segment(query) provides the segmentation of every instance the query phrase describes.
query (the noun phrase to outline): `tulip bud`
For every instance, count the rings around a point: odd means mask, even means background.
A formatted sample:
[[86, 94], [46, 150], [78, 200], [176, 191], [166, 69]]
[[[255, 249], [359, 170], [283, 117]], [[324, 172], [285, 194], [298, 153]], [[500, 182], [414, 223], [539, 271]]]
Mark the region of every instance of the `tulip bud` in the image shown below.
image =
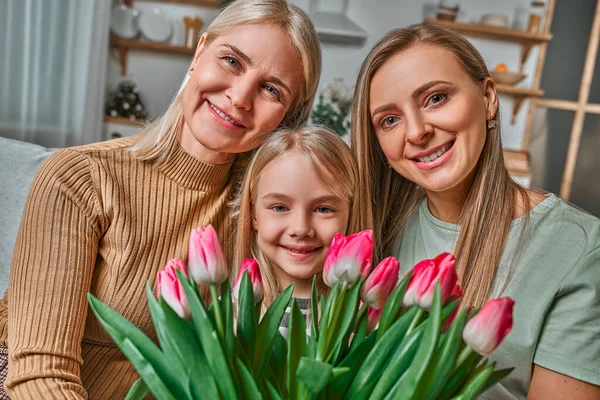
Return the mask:
[[228, 279], [228, 270], [224, 254], [219, 242], [216, 232], [212, 226], [209, 225], [204, 228], [199, 228], [193, 229], [190, 238], [188, 256], [189, 272], [194, 282], [199, 285], [220, 284]]
[[186, 264], [181, 260], [175, 259], [171, 259], [165, 267], [165, 268], [157, 273], [156, 295], [163, 298], [168, 305], [182, 318], [191, 319], [191, 313], [185, 294], [183, 287], [176, 274], [176, 270], [180, 270], [184, 272], [185, 276], [188, 276]]
[[484, 356], [488, 355], [497, 348], [497, 347], [511, 330], [513, 325], [513, 311], [514, 301], [508, 297], [501, 297], [501, 298], [489, 300], [483, 307], [466, 325], [463, 331], [463, 340], [475, 351]]
[[369, 276], [361, 289], [361, 297], [364, 302], [374, 309], [381, 309], [394, 289], [398, 281], [399, 270], [400, 266], [398, 260], [394, 257], [388, 257], [383, 260], [380, 263]]
[[232, 293], [233, 296], [236, 301], [239, 300], [239, 294], [240, 286], [244, 271], [248, 270], [248, 273], [252, 286], [254, 301], [255, 304], [259, 302], [263, 297], [263, 284], [259, 266], [256, 260], [251, 258], [247, 258], [243, 260], [243, 261], [235, 284]]
[[377, 326], [380, 320], [380, 318], [382, 313], [382, 309], [374, 309], [370, 307], [368, 309], [368, 315], [367, 328], [368, 332], [370, 332], [374, 330]]
[[427, 310], [431, 307], [437, 281], [440, 281], [442, 303], [446, 303], [450, 298], [452, 294], [457, 295], [461, 293], [462, 289], [456, 287], [458, 278], [455, 268], [455, 257], [449, 253], [442, 253], [432, 260], [424, 260], [420, 262], [414, 267], [403, 301], [403, 306], [408, 307], [414, 304], [418, 304], [422, 308]]
[[372, 262], [373, 240], [373, 230], [364, 230], [359, 232], [345, 237], [337, 232], [332, 241], [325, 261], [323, 275], [324, 281], [328, 286], [333, 287], [340, 278], [351, 284], [355, 282], [361, 275], [364, 279], [369, 274]]

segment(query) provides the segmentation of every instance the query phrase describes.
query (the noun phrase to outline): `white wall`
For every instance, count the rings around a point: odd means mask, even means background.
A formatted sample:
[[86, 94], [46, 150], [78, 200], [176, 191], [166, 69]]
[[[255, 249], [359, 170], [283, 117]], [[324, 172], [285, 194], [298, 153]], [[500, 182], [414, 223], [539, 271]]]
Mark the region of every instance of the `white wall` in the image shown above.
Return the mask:
[[[353, 84], [358, 70], [363, 59], [378, 39], [391, 29], [421, 22], [424, 18], [433, 16], [437, 2], [422, 0], [348, 0], [348, 16], [368, 33], [367, 41], [361, 46], [323, 43], [323, 70], [320, 88], [322, 88], [337, 77], [342, 77], [346, 83]], [[176, 92], [189, 65], [190, 57], [175, 55], [137, 52], [131, 51], [129, 57], [129, 76], [137, 82], [143, 99], [151, 115], [158, 115], [163, 112]], [[460, 0], [459, 22], [478, 22], [482, 14], [494, 12], [505, 14], [509, 19], [509, 24], [518, 29], [524, 29], [527, 21], [529, 0]], [[490, 68], [501, 62], [507, 63], [511, 70], [518, 70], [521, 51], [520, 45], [486, 40], [472, 40], [484, 57]], [[523, 135], [525, 121], [529, 103], [524, 102], [517, 117], [515, 125], [510, 124], [513, 97], [501, 96], [502, 127], [505, 147], [512, 148], [520, 148]], [[208, 8], [183, 6], [151, 2], [135, 1], [135, 7], [143, 10], [158, 6], [182, 27], [180, 22], [184, 15], [198, 15], [205, 20], [215, 10]], [[530, 86], [538, 50], [534, 48], [531, 52], [524, 71], [528, 76], [520, 85]], [[111, 56], [108, 81], [111, 90], [119, 80], [119, 64], [115, 58]], [[318, 0], [322, 2], [320, 8], [339, 8], [341, 0]], [[309, 0], [292, 0], [293, 3], [308, 11]], [[182, 31], [174, 40], [183, 40]]]

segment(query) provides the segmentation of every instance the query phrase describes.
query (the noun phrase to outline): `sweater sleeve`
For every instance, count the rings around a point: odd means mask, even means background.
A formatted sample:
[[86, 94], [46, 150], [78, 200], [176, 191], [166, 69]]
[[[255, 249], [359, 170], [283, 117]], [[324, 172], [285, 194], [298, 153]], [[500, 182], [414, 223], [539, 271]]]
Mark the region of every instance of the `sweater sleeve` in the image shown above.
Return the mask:
[[101, 204], [92, 179], [91, 164], [86, 156], [75, 151], [66, 149], [53, 154], [40, 168], [31, 186], [18, 235], [10, 274], [9, 293], [8, 334], [9, 365], [6, 386], [10, 398], [21, 399], [87, 399], [87, 393], [82, 384], [80, 370], [82, 362], [81, 347], [88, 307], [86, 295], [90, 288], [101, 229]]

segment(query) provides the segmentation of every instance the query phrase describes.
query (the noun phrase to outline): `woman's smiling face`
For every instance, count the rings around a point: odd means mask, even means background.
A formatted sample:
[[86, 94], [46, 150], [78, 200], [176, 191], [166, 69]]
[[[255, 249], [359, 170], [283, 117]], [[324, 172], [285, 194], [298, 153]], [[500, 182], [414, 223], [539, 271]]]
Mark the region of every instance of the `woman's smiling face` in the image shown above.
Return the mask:
[[257, 147], [266, 135], [279, 125], [296, 98], [303, 83], [302, 62], [289, 37], [280, 27], [270, 24], [259, 23], [239, 26], [217, 37], [208, 45], [202, 37], [193, 62], [189, 80], [183, 92], [183, 109], [185, 122], [181, 142], [184, 149], [208, 162], [218, 163], [231, 159], [233, 155], [251, 150]]
[[378, 69], [371, 80], [369, 112], [376, 136], [389, 163], [398, 173], [430, 192], [455, 192], [460, 195], [468, 191], [486, 139], [486, 121], [494, 118], [497, 108], [497, 101], [493, 82], [488, 77], [481, 82], [474, 82], [452, 53], [440, 47], [431, 45], [415, 45], [392, 56]]

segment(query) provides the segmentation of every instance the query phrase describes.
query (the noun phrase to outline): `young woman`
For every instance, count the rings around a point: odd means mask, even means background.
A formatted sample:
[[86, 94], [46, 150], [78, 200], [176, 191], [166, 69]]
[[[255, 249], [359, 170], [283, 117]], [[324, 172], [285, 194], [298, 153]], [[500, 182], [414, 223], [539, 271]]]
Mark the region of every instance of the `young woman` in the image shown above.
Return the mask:
[[0, 304], [0, 344], [8, 347], [8, 374], [5, 387], [12, 398], [66, 398], [115, 399], [124, 397], [138, 375], [88, 309], [86, 294], [90, 292], [155, 338], [145, 299], [145, 284], [148, 279], [153, 287], [156, 274], [170, 258], [185, 258], [190, 233], [193, 227], [211, 224], [216, 227], [222, 241], [231, 235], [227, 205], [239, 170], [244, 166], [244, 153], [256, 148], [271, 131], [281, 125], [302, 123], [308, 117], [317, 87], [321, 65], [319, 41], [312, 24], [306, 14], [282, 0], [238, 0], [225, 8], [201, 37], [183, 88], [162, 118], [135, 137], [63, 150], [56, 153], [43, 165], [33, 183], [25, 209], [13, 259], [9, 289]]
[[[236, 236], [235, 256], [231, 276], [235, 280], [243, 258], [254, 258], [258, 262], [263, 280], [264, 310], [272, 303], [279, 292], [294, 283], [293, 295], [297, 300], [304, 314], [308, 317], [313, 276], [317, 275], [320, 289], [325, 291], [321, 273], [330, 243], [336, 233], [348, 234], [358, 231], [359, 205], [355, 195], [358, 191], [358, 176], [356, 164], [349, 148], [340, 137], [323, 128], [313, 126], [294, 129], [282, 129], [267, 139], [255, 154], [248, 168], [238, 201], [239, 221]], [[285, 335], [288, 329], [285, 317], [281, 331]]]
[[504, 165], [499, 123], [497, 90], [481, 56], [469, 42], [454, 32], [433, 26], [418, 25], [389, 32], [372, 50], [362, 65], [357, 82], [353, 112], [352, 143], [359, 166], [363, 201], [371, 205], [371, 215], [365, 222], [375, 226], [377, 258], [392, 254], [399, 258], [403, 274], [418, 261], [446, 251], [456, 254], [458, 271], [464, 291], [463, 305], [481, 306], [488, 297], [509, 296], [515, 300], [513, 331], [491, 357], [502, 367], [514, 366], [515, 370], [503, 381], [484, 394], [483, 398], [579, 399], [600, 397], [600, 273], [600, 221], [562, 201], [553, 194], [545, 195], [522, 188], [511, 179]]

